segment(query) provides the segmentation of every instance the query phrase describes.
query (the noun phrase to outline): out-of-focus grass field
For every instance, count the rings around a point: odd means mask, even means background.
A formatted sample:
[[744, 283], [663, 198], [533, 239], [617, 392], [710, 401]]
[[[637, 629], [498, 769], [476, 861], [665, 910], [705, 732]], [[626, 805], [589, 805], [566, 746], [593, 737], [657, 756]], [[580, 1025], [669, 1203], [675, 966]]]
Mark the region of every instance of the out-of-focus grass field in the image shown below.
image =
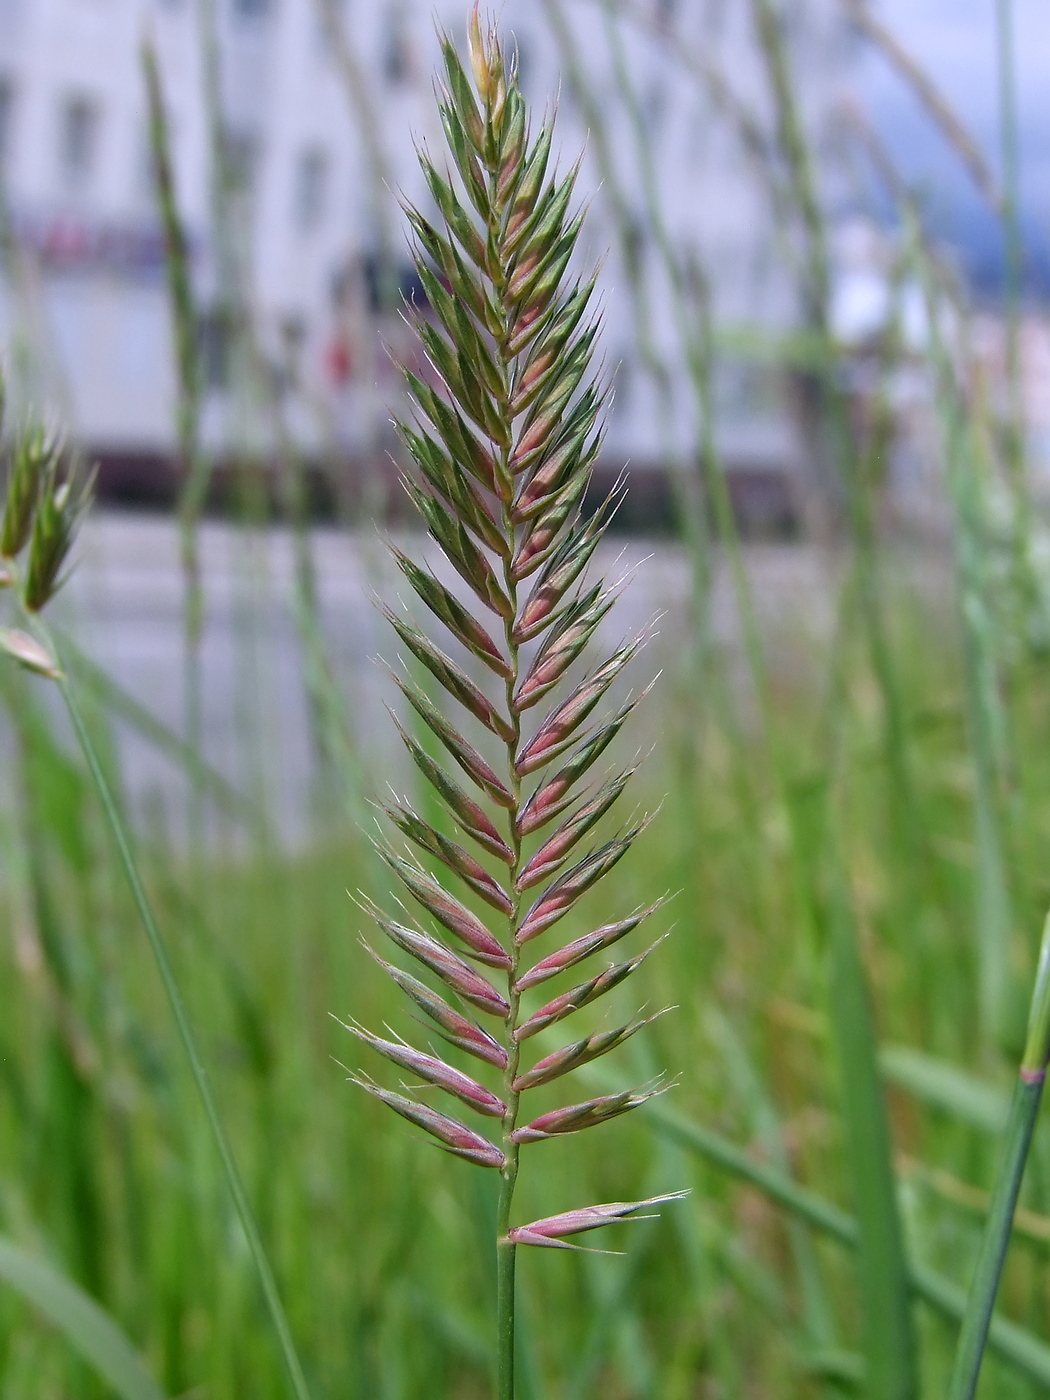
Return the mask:
[[[1013, 905], [1007, 1008], [994, 1035], [981, 1022], [981, 849], [974, 836], [974, 754], [956, 599], [909, 592], [906, 571], [888, 558], [882, 597], [899, 726], [893, 727], [860, 622], [852, 574], [837, 582], [840, 621], [828, 646], [769, 638], [771, 734], [736, 658], [663, 639], [655, 648], [667, 669], [629, 743], [648, 751], [636, 801], [664, 806], [637, 849], [575, 914], [563, 940], [670, 890], [678, 895], [652, 928], [674, 934], [594, 1023], [638, 1006], [677, 1008], [595, 1071], [629, 1084], [665, 1070], [674, 1083], [659, 1108], [714, 1129], [851, 1212], [838, 1073], [826, 1022], [827, 850], [836, 849], [876, 1002], [909, 1253], [965, 1286], [996, 1158], [995, 1117], [1017, 1056], [1035, 942], [1050, 895], [1050, 692], [1045, 655], [1017, 647], [1004, 658], [1002, 787], [995, 793]], [[489, 1394], [495, 1176], [447, 1158], [348, 1084], [340, 1064], [367, 1063], [329, 1013], [407, 1029], [405, 1008], [357, 941], [365, 923], [346, 891], [391, 892], [364, 838], [332, 814], [296, 855], [243, 834], [238, 856], [193, 858], [149, 816], [140, 825], [144, 866], [316, 1394], [346, 1400], [464, 1400]], [[53, 726], [40, 683], [5, 670], [0, 986], [0, 1229], [58, 1264], [104, 1304], [146, 1355], [166, 1393], [218, 1400], [283, 1396], [285, 1381], [250, 1263], [159, 984], [83, 770]], [[664, 1133], [645, 1114], [531, 1150], [521, 1183], [520, 1217], [690, 1186], [692, 1195], [656, 1219], [592, 1237], [622, 1257], [523, 1250], [524, 1394], [532, 1400], [823, 1395], [857, 1389], [860, 1311], [854, 1256]], [[103, 1386], [31, 1309], [0, 1287], [0, 1395], [24, 1400], [103, 1396]], [[1000, 1307], [1040, 1336], [1050, 1295], [1050, 1140], [1039, 1138]], [[943, 1390], [954, 1331], [919, 1303], [925, 1395]], [[1039, 1387], [991, 1356], [983, 1395], [1030, 1396]], [[116, 764], [105, 710], [94, 707], [93, 726]]]

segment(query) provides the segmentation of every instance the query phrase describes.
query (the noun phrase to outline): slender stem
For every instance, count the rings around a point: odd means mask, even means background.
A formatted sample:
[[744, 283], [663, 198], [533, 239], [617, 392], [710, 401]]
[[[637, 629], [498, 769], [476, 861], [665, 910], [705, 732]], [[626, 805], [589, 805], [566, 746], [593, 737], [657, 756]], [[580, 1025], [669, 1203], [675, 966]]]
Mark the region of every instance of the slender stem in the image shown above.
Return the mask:
[[[508, 838], [514, 855], [508, 881], [512, 903], [508, 918], [507, 950], [512, 964], [507, 971], [509, 1013], [506, 1022], [506, 1045], [508, 1061], [503, 1077], [503, 1099], [507, 1109], [503, 1121], [503, 1154], [496, 1226], [497, 1281], [497, 1400], [514, 1400], [515, 1385], [516, 1295], [516, 1245], [508, 1236], [519, 1165], [519, 1145], [514, 1139], [520, 1094], [515, 1085], [520, 1059], [520, 1046], [516, 1038], [521, 998], [517, 985], [520, 949], [515, 937], [520, 915], [522, 897], [516, 887], [521, 865], [522, 836], [518, 828], [522, 783], [516, 765], [521, 733], [521, 719], [514, 702], [519, 678], [520, 648], [515, 634], [518, 617], [518, 590], [512, 565], [516, 528], [509, 500], [501, 502], [501, 526], [510, 547], [510, 557], [503, 561], [504, 585], [512, 608], [503, 625], [509, 670], [505, 685], [506, 710], [511, 732], [506, 744], [508, 784], [514, 800], [508, 814]], [[499, 250], [492, 273], [496, 305], [502, 306], [508, 279], [502, 248], [505, 209], [499, 194], [499, 164], [488, 168], [490, 210], [488, 230], [490, 244]], [[502, 383], [497, 410], [509, 428], [513, 426], [512, 395], [513, 362], [506, 352], [507, 318], [501, 315], [502, 331], [495, 341]], [[510, 445], [500, 448], [500, 472], [505, 481], [510, 478]], [[492, 124], [492, 109], [486, 102], [486, 122]]]
[[1005, 1134], [1005, 1151], [995, 1186], [963, 1320], [947, 1400], [972, 1400], [977, 1384], [1023, 1176], [1041, 1100], [1050, 1052], [1050, 915], [1043, 928], [1040, 954], [1031, 1001], [1026, 1044]]
[[961, 1330], [947, 1400], [973, 1400], [988, 1336], [990, 1323], [1010, 1237], [1013, 1218], [1043, 1090], [1045, 1071], [1021, 1071], [1016, 1087], [1006, 1132], [1006, 1151], [999, 1170]]
[[[512, 1138], [517, 1120], [519, 1094], [514, 1085], [519, 1066], [520, 1048], [514, 1036], [519, 1016], [520, 994], [516, 985], [520, 950], [514, 937], [520, 911], [520, 897], [515, 892], [512, 912], [508, 917], [511, 966], [508, 972], [508, 997], [510, 1012], [507, 1022], [508, 1063], [504, 1075], [504, 1100], [507, 1106], [504, 1122], [503, 1145], [505, 1163], [502, 1169], [497, 1217], [497, 1400], [513, 1400], [515, 1361], [515, 1280], [516, 1246], [508, 1237], [519, 1163], [519, 1146]], [[521, 862], [521, 838], [517, 828], [521, 784], [515, 767], [520, 721], [512, 703], [518, 677], [518, 647], [513, 637], [514, 623], [508, 620], [505, 629], [512, 673], [506, 683], [508, 709], [515, 737], [507, 743], [509, 775], [515, 802], [511, 813], [510, 836], [515, 858], [511, 873], [511, 889], [515, 885]], [[505, 581], [516, 613], [516, 586], [508, 563], [505, 568]], [[514, 528], [509, 507], [504, 506], [504, 527], [513, 540]]]
[[[513, 1242], [500, 1239], [497, 1245], [497, 1400], [514, 1400], [515, 1345], [515, 1289], [516, 1247]], [[512, 1175], [505, 1167], [500, 1193], [498, 1230], [503, 1234], [508, 1226], [517, 1167], [516, 1162]]]
[[[119, 857], [163, 984], [224, 1171], [233, 1201], [250, 1249], [283, 1356], [296, 1400], [310, 1400], [310, 1395], [277, 1286], [213, 1093], [174, 971], [132, 852], [129, 837], [73, 688], [64, 672], [60, 674], [58, 685], [113, 836]], [[58, 656], [52, 636], [38, 619], [33, 621], [52, 655]]]
[[[520, 993], [516, 987], [520, 950], [514, 936], [519, 919], [521, 898], [515, 887], [521, 864], [521, 837], [516, 823], [520, 806], [521, 781], [515, 765], [520, 735], [520, 718], [513, 703], [519, 672], [519, 649], [514, 634], [517, 611], [517, 588], [509, 560], [504, 566], [504, 581], [513, 606], [514, 619], [506, 621], [505, 630], [511, 673], [506, 682], [507, 712], [514, 732], [507, 744], [508, 770], [514, 805], [510, 813], [509, 834], [515, 860], [510, 875], [513, 906], [508, 918], [508, 949], [512, 962], [507, 974], [510, 1011], [507, 1022], [508, 1065], [504, 1073], [504, 1101], [508, 1107], [504, 1120], [503, 1147], [506, 1162], [502, 1170], [497, 1217], [497, 1400], [513, 1400], [515, 1371], [515, 1283], [516, 1245], [507, 1237], [519, 1164], [519, 1145], [511, 1138], [517, 1123], [519, 1092], [514, 1086], [521, 1052], [514, 1033], [519, 1022]], [[509, 505], [503, 504], [503, 527], [510, 541], [514, 540], [515, 529]], [[509, 385], [502, 408], [509, 414]], [[503, 453], [505, 471], [509, 452]]]
[[[203, 752], [203, 727], [201, 651], [204, 605], [198, 532], [199, 520], [207, 490], [210, 467], [200, 439], [200, 416], [203, 386], [198, 329], [199, 317], [190, 274], [188, 241], [177, 203], [168, 120], [157, 57], [150, 40], [142, 46], [141, 59], [149, 109], [149, 132], [157, 206], [165, 238], [165, 268], [172, 327], [172, 348], [177, 373], [176, 434], [182, 482], [177, 511], [180, 559], [184, 583], [183, 631], [184, 635], [184, 719], [187, 744], [196, 754]], [[204, 792], [196, 776], [191, 785], [188, 829], [191, 852], [199, 865], [203, 851], [204, 825]]]

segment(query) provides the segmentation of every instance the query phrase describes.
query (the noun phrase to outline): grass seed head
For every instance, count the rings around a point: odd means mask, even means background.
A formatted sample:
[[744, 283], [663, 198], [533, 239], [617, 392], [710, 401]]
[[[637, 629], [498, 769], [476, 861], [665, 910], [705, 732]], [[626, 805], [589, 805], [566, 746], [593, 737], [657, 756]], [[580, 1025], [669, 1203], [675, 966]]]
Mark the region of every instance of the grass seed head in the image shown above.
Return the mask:
[[[367, 907], [393, 944], [443, 984], [443, 995], [388, 964], [382, 965], [447, 1043], [503, 1073], [499, 1093], [424, 1051], [352, 1028], [379, 1055], [499, 1122], [502, 1144], [489, 1143], [419, 1101], [359, 1079], [363, 1087], [467, 1161], [501, 1169], [499, 1244], [551, 1242], [633, 1212], [636, 1205], [600, 1206], [510, 1230], [510, 1209], [522, 1146], [601, 1124], [646, 1102], [658, 1085], [556, 1109], [520, 1127], [518, 1098], [616, 1049], [654, 1019], [639, 1016], [611, 1030], [578, 1035], [530, 1067], [520, 1062], [526, 1041], [618, 988], [648, 955], [645, 951], [596, 972], [528, 1016], [518, 996], [627, 937], [656, 906], [577, 938], [527, 969], [525, 947], [570, 913], [629, 851], [645, 823], [581, 844], [619, 798], [634, 770], [586, 786], [599, 760], [642, 696], [629, 697], [613, 714], [601, 712], [645, 635], [596, 660], [536, 721], [529, 713], [585, 655], [617, 593], [583, 579], [623, 492], [620, 482], [594, 513], [584, 506], [602, 440], [606, 393], [592, 364], [601, 316], [588, 310], [596, 281], [567, 274], [583, 220], [573, 205], [579, 162], [566, 175], [550, 169], [551, 124], [532, 137], [516, 71], [475, 4], [468, 26], [468, 65], [444, 37], [439, 102], [448, 168], [420, 158], [437, 217], [407, 209], [425, 304], [411, 310], [430, 370], [404, 374], [413, 416], [398, 426], [406, 457], [403, 482], [447, 564], [461, 582], [454, 593], [428, 568], [395, 551], [400, 570], [430, 614], [487, 673], [478, 681], [424, 631], [389, 608], [382, 608], [406, 652], [394, 683], [434, 742], [425, 748], [396, 716], [395, 723], [417, 768], [471, 849], [402, 802], [382, 808], [412, 856], [380, 844], [379, 853], [432, 925], [449, 935], [484, 975], [436, 937]], [[491, 1034], [457, 1011], [444, 995], [496, 1020]], [[460, 885], [487, 907], [481, 914], [460, 898]], [[427, 688], [421, 688], [410, 665], [427, 671]], [[503, 865], [498, 880], [485, 861]], [[521, 648], [537, 642], [530, 662]]]
[[8, 475], [3, 522], [0, 528], [0, 557], [11, 562], [23, 551], [31, 536], [34, 518], [48, 472], [58, 450], [55, 441], [42, 425], [34, 424], [19, 436], [14, 448]]
[[49, 455], [32, 524], [23, 600], [29, 612], [38, 612], [50, 601], [66, 580], [63, 569], [84, 518], [92, 505], [97, 468], [84, 477], [73, 467], [67, 475], [61, 475], [61, 451], [56, 445]]

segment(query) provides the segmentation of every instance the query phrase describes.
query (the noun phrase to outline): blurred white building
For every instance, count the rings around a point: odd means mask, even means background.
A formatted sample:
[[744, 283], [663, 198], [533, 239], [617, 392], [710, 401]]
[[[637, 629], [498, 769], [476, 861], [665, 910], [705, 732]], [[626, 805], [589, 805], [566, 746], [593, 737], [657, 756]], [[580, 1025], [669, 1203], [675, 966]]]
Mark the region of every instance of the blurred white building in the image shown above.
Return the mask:
[[[376, 348], [376, 286], [391, 247], [404, 290], [404, 225], [393, 191], [427, 207], [414, 145], [441, 146], [432, 84], [437, 58], [435, 15], [457, 38], [464, 33], [468, 0], [61, 0], [0, 0], [0, 157], [8, 242], [0, 285], [0, 338], [10, 375], [23, 395], [46, 400], [91, 451], [117, 457], [171, 454], [175, 389], [161, 240], [152, 187], [139, 45], [148, 34], [156, 45], [170, 115], [180, 209], [190, 237], [209, 377], [206, 433], [215, 448], [272, 441], [264, 403], [235, 393], [223, 366], [226, 306], [243, 305], [277, 383], [292, 356], [302, 389], [285, 395], [293, 432], [310, 451], [332, 442], [351, 455], [374, 441], [376, 407], [397, 391], [386, 355]], [[580, 195], [596, 194], [582, 253], [592, 261], [604, 255], [605, 353], [617, 383], [608, 452], [642, 466], [695, 448], [697, 400], [682, 345], [701, 323], [699, 286], [706, 285], [715, 322], [750, 345], [716, 384], [720, 435], [730, 466], [789, 466], [797, 453], [791, 420], [761, 371], [763, 344], [799, 324], [799, 230], [782, 202], [786, 171], [776, 153], [776, 118], [751, 0], [503, 0], [498, 19], [518, 50], [525, 92], [538, 109], [558, 96], [563, 166], [587, 142]], [[849, 52], [839, 8], [829, 0], [781, 0], [782, 22], [820, 169], [832, 158], [832, 104]], [[220, 115], [208, 104], [210, 58], [217, 62]], [[219, 130], [227, 179], [215, 180]], [[663, 247], [671, 250], [680, 279], [668, 278]]]

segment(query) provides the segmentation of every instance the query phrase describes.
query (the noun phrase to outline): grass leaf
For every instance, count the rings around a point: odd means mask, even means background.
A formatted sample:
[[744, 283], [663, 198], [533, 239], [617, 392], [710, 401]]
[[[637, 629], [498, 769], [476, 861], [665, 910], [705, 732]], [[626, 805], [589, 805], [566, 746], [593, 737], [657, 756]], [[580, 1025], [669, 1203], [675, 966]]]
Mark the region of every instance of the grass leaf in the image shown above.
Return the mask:
[[163, 1394], [136, 1350], [115, 1322], [90, 1296], [47, 1261], [24, 1251], [10, 1240], [0, 1238], [0, 1277], [37, 1308], [93, 1366], [123, 1400], [163, 1400]]
[[856, 930], [843, 883], [838, 879], [829, 910], [829, 1001], [831, 1025], [840, 1069], [846, 1148], [858, 1218], [859, 1264], [867, 1371], [866, 1393], [874, 1400], [908, 1400], [919, 1393], [915, 1341], [902, 1229], [898, 1210], [891, 1141], [879, 1071], [876, 1037], [866, 980], [857, 947]]
[[879, 1051], [879, 1062], [884, 1080], [904, 1090], [923, 1103], [951, 1114], [974, 1127], [994, 1135], [1004, 1131], [1009, 1114], [1010, 1094], [946, 1060], [906, 1046], [886, 1045]]

